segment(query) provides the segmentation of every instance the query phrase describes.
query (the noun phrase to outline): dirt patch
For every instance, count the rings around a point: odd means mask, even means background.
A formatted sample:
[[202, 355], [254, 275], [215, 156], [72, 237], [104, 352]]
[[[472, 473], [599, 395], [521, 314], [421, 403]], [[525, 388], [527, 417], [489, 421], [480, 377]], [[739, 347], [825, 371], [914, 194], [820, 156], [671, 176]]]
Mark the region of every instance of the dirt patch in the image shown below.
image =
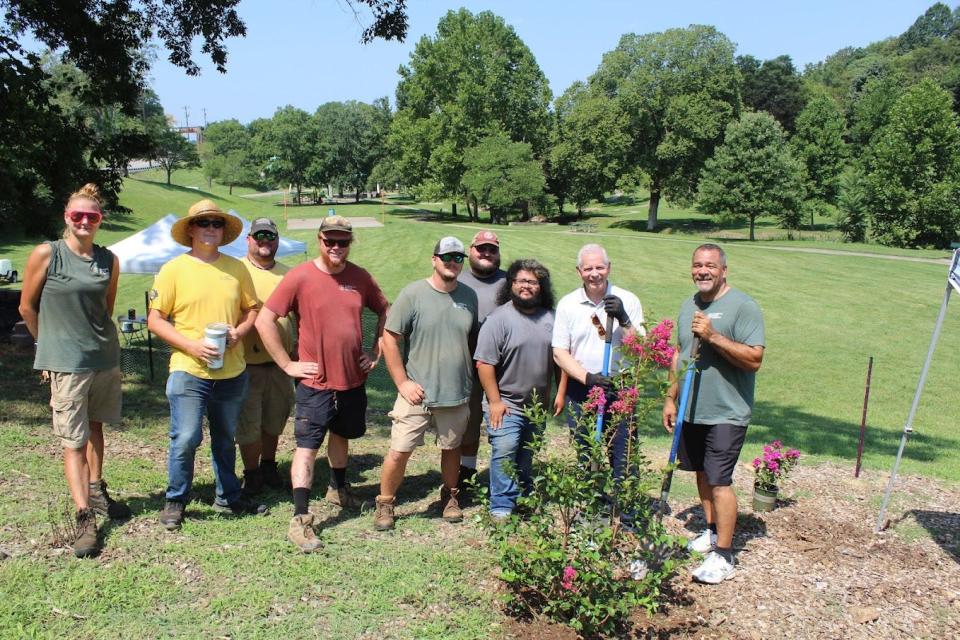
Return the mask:
[[[775, 512], [752, 514], [748, 500], [751, 476], [745, 467], [738, 474], [737, 490], [741, 498], [735, 547], [738, 571], [732, 579], [714, 587], [691, 582], [688, 571], [673, 580], [666, 605], [652, 618], [641, 612], [634, 616], [631, 638], [886, 638], [953, 637], [960, 622], [960, 546], [960, 490], [929, 479], [912, 476], [900, 477], [895, 498], [899, 507], [891, 510], [892, 526], [884, 533], [874, 534], [878, 503], [887, 475], [868, 472], [855, 481], [850, 469], [826, 464], [798, 468], [786, 487], [787, 499]], [[703, 527], [702, 510], [691, 500], [673, 506], [676, 512], [664, 521], [674, 533], [689, 535]], [[551, 639], [576, 637], [552, 624], [512, 621], [508, 636]]]

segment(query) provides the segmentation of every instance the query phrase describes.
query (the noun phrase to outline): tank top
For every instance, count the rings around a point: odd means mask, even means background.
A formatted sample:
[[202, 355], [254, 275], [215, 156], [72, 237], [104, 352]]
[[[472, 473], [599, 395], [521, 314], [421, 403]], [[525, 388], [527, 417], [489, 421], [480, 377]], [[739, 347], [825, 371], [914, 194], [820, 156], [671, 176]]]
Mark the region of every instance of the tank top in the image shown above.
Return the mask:
[[40, 300], [37, 348], [34, 369], [69, 373], [104, 370], [118, 366], [120, 351], [116, 326], [111, 318], [106, 299], [112, 272], [114, 256], [106, 247], [94, 245], [92, 259], [79, 256], [72, 252], [63, 240], [49, 242], [51, 253], [47, 273]]

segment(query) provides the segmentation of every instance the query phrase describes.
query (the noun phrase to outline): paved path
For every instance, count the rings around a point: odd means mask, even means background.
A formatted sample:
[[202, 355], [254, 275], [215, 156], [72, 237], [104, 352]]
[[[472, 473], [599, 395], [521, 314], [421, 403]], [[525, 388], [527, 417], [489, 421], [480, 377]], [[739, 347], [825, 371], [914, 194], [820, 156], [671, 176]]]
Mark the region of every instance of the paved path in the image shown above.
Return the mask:
[[[324, 217], [317, 217], [315, 218], [289, 218], [287, 222], [287, 229], [292, 230], [306, 230], [319, 229], [319, 228]], [[384, 225], [374, 218], [370, 217], [347, 217], [354, 228], [370, 228], [383, 227]]]

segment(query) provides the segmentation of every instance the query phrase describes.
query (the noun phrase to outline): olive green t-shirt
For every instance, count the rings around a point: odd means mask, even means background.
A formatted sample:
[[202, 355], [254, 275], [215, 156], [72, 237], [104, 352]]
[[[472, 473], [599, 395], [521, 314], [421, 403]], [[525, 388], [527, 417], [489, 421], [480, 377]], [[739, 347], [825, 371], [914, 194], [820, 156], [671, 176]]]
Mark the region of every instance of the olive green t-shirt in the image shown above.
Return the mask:
[[473, 379], [473, 362], [469, 344], [478, 327], [478, 301], [476, 293], [469, 286], [460, 284], [450, 293], [436, 291], [427, 280], [419, 280], [405, 287], [391, 307], [386, 320], [385, 329], [402, 337], [404, 344], [404, 364], [408, 378], [420, 384], [425, 390], [424, 407], [457, 406], [468, 401]]
[[[708, 344], [701, 343], [695, 378], [684, 420], [690, 423], [748, 425], [751, 417], [754, 400], [755, 373], [734, 366]], [[765, 346], [765, 332], [762, 311], [754, 300], [739, 290], [731, 288], [723, 296], [710, 302], [702, 302], [697, 294], [683, 302], [678, 319], [678, 333], [681, 357], [681, 372], [689, 358], [690, 347], [693, 337], [691, 327], [694, 311], [698, 310], [710, 317], [713, 330], [737, 342], [751, 346]]]

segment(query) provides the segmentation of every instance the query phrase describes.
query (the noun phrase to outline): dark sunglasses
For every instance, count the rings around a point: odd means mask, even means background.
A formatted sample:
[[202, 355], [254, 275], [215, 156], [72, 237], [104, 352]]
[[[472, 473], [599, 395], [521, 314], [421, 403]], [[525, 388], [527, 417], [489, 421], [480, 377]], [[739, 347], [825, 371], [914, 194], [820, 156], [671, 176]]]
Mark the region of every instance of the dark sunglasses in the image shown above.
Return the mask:
[[499, 248], [497, 245], [489, 244], [481, 244], [479, 245], [474, 245], [474, 247], [478, 252], [495, 253], [499, 253]]
[[349, 247], [352, 242], [352, 239], [339, 239], [319, 238], [327, 248], [339, 247], [340, 248], [345, 248]]
[[268, 231], [258, 231], [252, 234], [252, 236], [255, 240], [259, 242], [270, 241], [272, 242], [278, 238], [278, 234]]
[[599, 337], [604, 339], [606, 335], [606, 331], [601, 321], [595, 312], [591, 317], [591, 321], [596, 328]]
[[224, 227], [226, 223], [224, 219], [216, 218], [213, 219], [205, 218], [203, 219], [191, 220], [189, 224], [192, 226], [196, 226], [202, 228], [207, 228], [212, 226], [215, 229], [220, 229]]
[[71, 221], [75, 223], [80, 223], [85, 217], [90, 224], [97, 224], [101, 222], [103, 216], [100, 212], [92, 211], [69, 211], [67, 214]]
[[443, 262], [453, 262], [457, 264], [462, 264], [464, 261], [464, 255], [459, 253], [445, 253], [435, 255]]

